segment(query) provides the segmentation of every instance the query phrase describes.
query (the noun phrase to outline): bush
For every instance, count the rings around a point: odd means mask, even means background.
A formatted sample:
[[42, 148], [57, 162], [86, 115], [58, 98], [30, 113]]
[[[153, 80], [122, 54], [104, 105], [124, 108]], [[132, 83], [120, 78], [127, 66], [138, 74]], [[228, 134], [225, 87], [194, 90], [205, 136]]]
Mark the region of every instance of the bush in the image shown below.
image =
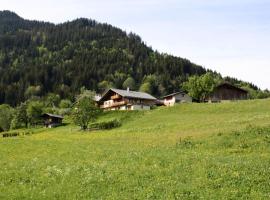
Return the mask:
[[3, 133], [2, 136], [5, 137], [15, 137], [20, 136], [20, 133], [18, 132], [10, 132], [6, 133]]
[[115, 119], [110, 121], [105, 122], [95, 123], [90, 125], [90, 129], [100, 129], [98, 130], [111, 129], [116, 128], [121, 126], [121, 122], [119, 120]]

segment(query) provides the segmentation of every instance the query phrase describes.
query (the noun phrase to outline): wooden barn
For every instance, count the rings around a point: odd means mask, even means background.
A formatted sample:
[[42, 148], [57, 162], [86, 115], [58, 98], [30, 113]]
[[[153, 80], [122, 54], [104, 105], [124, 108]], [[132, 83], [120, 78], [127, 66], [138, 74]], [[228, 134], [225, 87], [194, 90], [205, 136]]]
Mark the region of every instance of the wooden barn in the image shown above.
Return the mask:
[[42, 115], [42, 117], [44, 120], [44, 124], [46, 128], [51, 128], [56, 127], [62, 125], [63, 117], [63, 116], [51, 114], [50, 113], [46, 113]]
[[105, 110], [150, 110], [151, 106], [155, 105], [157, 99], [149, 94], [142, 92], [130, 91], [129, 89], [125, 90], [115, 89], [110, 89], [105, 92], [105, 93], [100, 99], [98, 103], [100, 107], [101, 108]]
[[226, 82], [219, 85], [215, 88], [213, 92], [208, 99], [209, 102], [218, 102], [226, 100], [244, 100], [248, 98], [248, 91], [245, 90], [241, 88], [235, 86], [231, 84]]

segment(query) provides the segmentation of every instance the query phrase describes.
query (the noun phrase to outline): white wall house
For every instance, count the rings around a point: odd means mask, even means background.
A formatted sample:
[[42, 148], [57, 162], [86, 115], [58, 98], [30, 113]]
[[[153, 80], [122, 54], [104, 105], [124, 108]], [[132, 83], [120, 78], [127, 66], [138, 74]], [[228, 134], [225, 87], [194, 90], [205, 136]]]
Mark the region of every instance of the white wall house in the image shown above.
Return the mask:
[[175, 92], [177, 93], [173, 93], [163, 97], [164, 101], [164, 105], [169, 106], [173, 106], [177, 103], [185, 103], [192, 102], [192, 98], [187, 94], [184, 92]]

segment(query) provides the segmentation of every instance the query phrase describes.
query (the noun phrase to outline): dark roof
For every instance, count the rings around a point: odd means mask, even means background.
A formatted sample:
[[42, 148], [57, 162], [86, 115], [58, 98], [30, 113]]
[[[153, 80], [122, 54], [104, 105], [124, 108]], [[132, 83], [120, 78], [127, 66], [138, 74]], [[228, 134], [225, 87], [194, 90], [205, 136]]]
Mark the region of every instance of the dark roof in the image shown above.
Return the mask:
[[225, 83], [222, 83], [216, 86], [218, 87], [215, 88], [219, 88], [225, 86], [226, 86], [230, 88], [239, 90], [243, 92], [248, 93], [248, 91], [239, 87], [235, 86], [228, 82], [223, 82]]
[[110, 91], [112, 91], [122, 96], [123, 97], [132, 98], [141, 99], [152, 100], [156, 100], [156, 98], [149, 94], [144, 92], [140, 92], [132, 91], [117, 89], [110, 89], [108, 90], [107, 90], [101, 98], [100, 101], [102, 101], [102, 100], [106, 94]]
[[180, 94], [186, 94], [186, 92], [182, 91], [178, 91], [180, 92], [174, 92], [176, 93], [169, 94], [165, 96], [162, 97], [164, 98], [177, 95]]
[[47, 113], [46, 113], [42, 115], [42, 117], [49, 116], [50, 117], [63, 119], [65, 117], [58, 115]]

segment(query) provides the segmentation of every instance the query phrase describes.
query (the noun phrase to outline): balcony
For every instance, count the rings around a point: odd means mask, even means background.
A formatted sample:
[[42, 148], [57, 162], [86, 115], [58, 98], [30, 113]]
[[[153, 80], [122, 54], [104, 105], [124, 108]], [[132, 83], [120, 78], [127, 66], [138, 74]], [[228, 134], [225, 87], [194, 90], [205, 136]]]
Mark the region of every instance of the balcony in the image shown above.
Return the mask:
[[111, 100], [121, 99], [120, 98], [122, 97], [120, 95], [116, 94], [112, 96], [111, 95]]
[[122, 101], [118, 102], [115, 102], [107, 104], [101, 105], [100, 108], [104, 109], [108, 108], [117, 107], [124, 105], [128, 104], [127, 103], [126, 101]]

